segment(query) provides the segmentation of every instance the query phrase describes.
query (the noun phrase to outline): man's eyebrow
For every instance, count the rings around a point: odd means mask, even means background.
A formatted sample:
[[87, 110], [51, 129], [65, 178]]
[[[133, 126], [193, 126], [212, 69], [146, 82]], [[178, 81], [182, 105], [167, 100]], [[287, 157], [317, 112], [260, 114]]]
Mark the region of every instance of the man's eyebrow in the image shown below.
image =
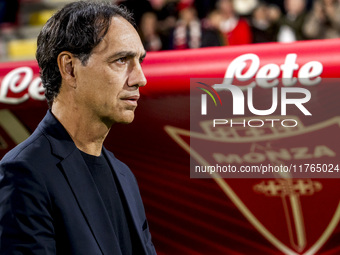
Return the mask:
[[[137, 52], [131, 51], [119, 51], [121, 52], [117, 52], [112, 55], [111, 55], [106, 59], [109, 61], [111, 61], [115, 59], [125, 57], [129, 58], [133, 58], [137, 56], [138, 55]], [[145, 58], [146, 54], [146, 52], [144, 52], [144, 53], [140, 58], [140, 60], [143, 60]]]

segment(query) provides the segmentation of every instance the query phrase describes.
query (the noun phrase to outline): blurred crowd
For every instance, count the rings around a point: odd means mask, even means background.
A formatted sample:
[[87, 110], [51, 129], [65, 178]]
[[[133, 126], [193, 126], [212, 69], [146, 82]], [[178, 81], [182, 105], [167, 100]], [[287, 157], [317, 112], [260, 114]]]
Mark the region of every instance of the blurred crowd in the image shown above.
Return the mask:
[[135, 13], [135, 17], [145, 48], [149, 51], [154, 51], [176, 49], [195, 48], [213, 46], [234, 45], [269, 42], [291, 42], [299, 40], [334, 38], [340, 37], [340, 0], [276, 0], [272, 1], [268, 0], [148, 0], [125, 0], [118, 3], [125, 5]]
[[[206, 47], [271, 42], [291, 42], [299, 40], [336, 38], [340, 37], [340, 0], [102, 0], [124, 5], [134, 13], [137, 26], [144, 45], [147, 51], [152, 51]], [[26, 52], [31, 52], [29, 56], [33, 55], [37, 36], [42, 26], [59, 5], [50, 7], [47, 6], [56, 3], [65, 4], [71, 1], [63, 0], [0, 0], [0, 61], [2, 56], [17, 56], [19, 51]], [[27, 39], [31, 41], [20, 41], [21, 44], [13, 43], [13, 39]], [[48, 12], [46, 8], [51, 8]]]

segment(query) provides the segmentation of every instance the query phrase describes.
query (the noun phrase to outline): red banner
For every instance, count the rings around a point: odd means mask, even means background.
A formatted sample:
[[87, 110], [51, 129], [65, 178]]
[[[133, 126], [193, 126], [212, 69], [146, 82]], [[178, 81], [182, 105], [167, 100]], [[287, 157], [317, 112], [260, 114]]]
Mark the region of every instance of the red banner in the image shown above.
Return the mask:
[[[281, 179], [240, 179], [226, 180], [217, 178], [190, 179], [190, 161], [188, 139], [190, 132], [190, 78], [226, 78], [236, 83], [250, 84], [255, 78], [264, 79], [268, 84], [280, 78], [286, 79], [288, 87], [297, 84], [313, 87], [320, 103], [318, 107], [324, 107], [323, 102], [333, 103], [338, 99], [338, 88], [332, 87], [334, 93], [325, 92], [316, 84], [327, 78], [338, 78], [340, 67], [340, 39], [332, 40], [300, 42], [289, 44], [266, 44], [148, 53], [142, 66], [148, 81], [147, 87], [141, 88], [142, 97], [136, 112], [136, 118], [131, 125], [118, 125], [113, 127], [104, 145], [130, 167], [135, 174], [139, 183], [155, 246], [159, 254], [321, 254], [328, 255], [340, 253], [339, 239], [340, 201], [340, 176], [328, 179], [296, 179], [292, 181]], [[47, 105], [44, 99], [36, 61], [0, 63], [0, 158], [10, 149], [28, 137], [46, 113]], [[313, 148], [305, 153], [314, 157], [326, 152], [339, 158], [338, 152], [327, 144], [336, 145], [336, 134], [339, 126], [339, 109], [330, 115], [308, 123], [303, 119], [304, 125], [313, 131], [309, 136], [301, 131], [285, 138], [285, 146], [291, 158], [301, 153], [302, 147]], [[244, 143], [244, 151], [239, 152], [243, 161], [247, 160], [251, 144]], [[333, 151], [324, 151], [325, 146]], [[256, 86], [261, 86], [258, 79]]]

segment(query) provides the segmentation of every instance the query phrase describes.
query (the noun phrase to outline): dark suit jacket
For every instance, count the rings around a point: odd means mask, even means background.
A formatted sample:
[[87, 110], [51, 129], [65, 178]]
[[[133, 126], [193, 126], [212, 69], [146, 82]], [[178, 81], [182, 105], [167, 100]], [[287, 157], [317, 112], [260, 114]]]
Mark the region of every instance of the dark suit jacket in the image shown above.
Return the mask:
[[[57, 254], [88, 255], [105, 254], [110, 255], [121, 254], [118, 248], [118, 242], [105, 207], [86, 164], [74, 143], [64, 128], [49, 111], [33, 134], [25, 141], [5, 155], [0, 164], [0, 254]], [[136, 179], [128, 167], [104, 148], [103, 152], [108, 159], [116, 175], [123, 192], [134, 226], [140, 241], [138, 254], [156, 254], [152, 241]]]

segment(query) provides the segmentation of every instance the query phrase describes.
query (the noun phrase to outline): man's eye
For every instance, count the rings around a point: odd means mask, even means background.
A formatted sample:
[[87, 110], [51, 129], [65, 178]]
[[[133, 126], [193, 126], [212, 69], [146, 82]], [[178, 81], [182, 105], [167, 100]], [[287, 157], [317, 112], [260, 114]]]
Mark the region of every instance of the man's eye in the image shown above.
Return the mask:
[[123, 57], [118, 59], [114, 62], [116, 62], [120, 64], [125, 64], [127, 61], [127, 57]]

